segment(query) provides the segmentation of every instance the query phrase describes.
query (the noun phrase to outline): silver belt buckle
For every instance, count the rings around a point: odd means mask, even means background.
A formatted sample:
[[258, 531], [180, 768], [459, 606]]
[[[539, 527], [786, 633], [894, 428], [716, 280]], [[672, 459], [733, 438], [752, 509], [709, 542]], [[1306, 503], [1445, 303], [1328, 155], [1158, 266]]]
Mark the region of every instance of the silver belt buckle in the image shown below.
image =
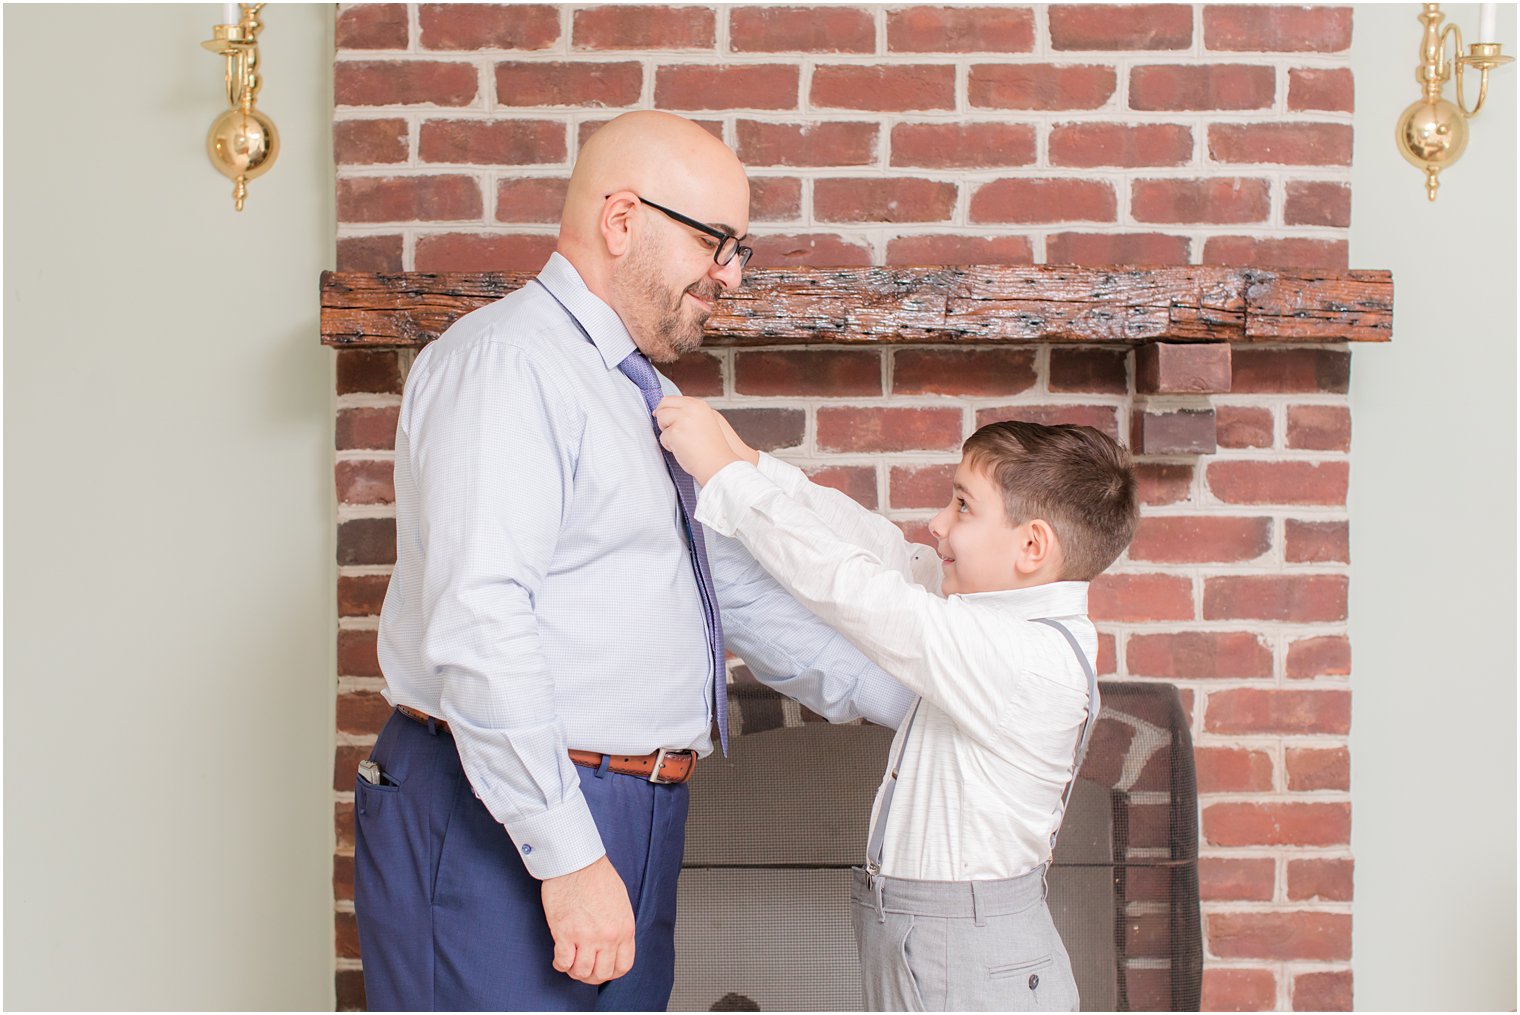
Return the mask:
[[662, 747], [657, 750], [655, 761], [650, 774], [647, 778], [647, 781], [654, 784], [667, 784], [667, 780], [660, 777], [661, 769], [669, 749]]

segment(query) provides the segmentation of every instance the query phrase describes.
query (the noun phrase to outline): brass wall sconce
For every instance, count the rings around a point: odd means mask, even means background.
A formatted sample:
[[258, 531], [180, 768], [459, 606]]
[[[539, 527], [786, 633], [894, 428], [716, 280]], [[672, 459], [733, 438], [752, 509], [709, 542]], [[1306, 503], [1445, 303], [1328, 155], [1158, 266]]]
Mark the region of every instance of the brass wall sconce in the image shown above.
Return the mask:
[[[1421, 61], [1415, 73], [1425, 95], [1402, 112], [1395, 129], [1396, 142], [1402, 157], [1426, 173], [1425, 185], [1430, 202], [1437, 198], [1438, 173], [1458, 160], [1468, 143], [1467, 120], [1477, 116], [1486, 98], [1489, 71], [1513, 60], [1501, 54], [1501, 45], [1494, 41], [1494, 4], [1481, 5], [1480, 41], [1471, 45], [1468, 55], [1463, 55], [1463, 36], [1455, 22], [1441, 29], [1445, 15], [1440, 12], [1438, 3], [1425, 3], [1419, 18], [1425, 25], [1421, 47]], [[1477, 102], [1469, 111], [1463, 93], [1463, 71], [1471, 67], [1481, 74]], [[1454, 63], [1456, 80], [1456, 104], [1443, 96], [1445, 82], [1451, 77]], [[1446, 57], [1447, 38], [1454, 36], [1454, 58]]]
[[225, 81], [229, 108], [214, 121], [207, 135], [207, 151], [213, 165], [223, 175], [234, 181], [233, 195], [236, 209], [242, 211], [247, 194], [247, 182], [270, 170], [279, 153], [279, 138], [274, 123], [254, 106], [262, 83], [259, 71], [258, 33], [264, 28], [259, 16], [265, 3], [224, 5], [224, 24], [213, 25], [213, 38], [202, 43], [203, 47], [224, 57], [226, 62]]

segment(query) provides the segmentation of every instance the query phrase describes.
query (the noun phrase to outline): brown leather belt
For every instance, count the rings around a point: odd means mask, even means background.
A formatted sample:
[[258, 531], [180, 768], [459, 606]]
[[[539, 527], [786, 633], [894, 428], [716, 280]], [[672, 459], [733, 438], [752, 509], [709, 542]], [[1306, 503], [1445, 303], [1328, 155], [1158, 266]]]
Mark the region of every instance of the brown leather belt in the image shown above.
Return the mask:
[[[687, 781], [695, 768], [696, 752], [689, 750], [671, 750], [663, 748], [644, 756], [607, 756], [600, 753], [570, 749], [567, 754], [574, 764], [584, 767], [600, 769], [605, 761], [608, 770], [620, 774], [635, 776], [657, 784], [678, 784]], [[419, 723], [448, 732], [450, 728], [447, 722], [405, 705], [396, 705], [396, 712]]]

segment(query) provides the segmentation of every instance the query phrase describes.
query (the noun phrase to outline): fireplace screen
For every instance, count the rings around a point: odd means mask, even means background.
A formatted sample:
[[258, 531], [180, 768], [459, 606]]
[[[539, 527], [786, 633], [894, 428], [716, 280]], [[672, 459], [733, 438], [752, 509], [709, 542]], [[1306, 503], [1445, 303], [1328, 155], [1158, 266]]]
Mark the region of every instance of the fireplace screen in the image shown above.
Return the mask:
[[[730, 758], [709, 757], [693, 779], [677, 924], [677, 972], [671, 1010], [860, 1010], [862, 997], [849, 913], [850, 868], [862, 860], [871, 803], [886, 763], [892, 731], [864, 724], [831, 727], [805, 718], [799, 706], [762, 686], [740, 683], [731, 690], [731, 719], [737, 714]], [[1084, 1010], [1198, 1010], [1200, 1000], [1201, 946], [1197, 874], [1198, 831], [1193, 757], [1187, 721], [1174, 688], [1160, 683], [1102, 682], [1102, 710], [1061, 832], [1049, 881], [1049, 907], [1071, 957]]]

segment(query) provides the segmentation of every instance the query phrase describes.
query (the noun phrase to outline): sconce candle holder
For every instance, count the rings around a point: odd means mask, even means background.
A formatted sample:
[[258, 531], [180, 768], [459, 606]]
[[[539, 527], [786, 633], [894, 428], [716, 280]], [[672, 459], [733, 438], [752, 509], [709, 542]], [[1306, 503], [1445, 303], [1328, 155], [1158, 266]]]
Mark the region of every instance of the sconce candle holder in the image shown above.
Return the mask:
[[234, 182], [233, 197], [237, 211], [243, 210], [249, 181], [267, 172], [273, 165], [279, 153], [279, 138], [274, 123], [255, 106], [262, 82], [259, 70], [258, 36], [264, 25], [259, 16], [264, 3], [237, 5], [242, 14], [238, 23], [213, 25], [213, 38], [202, 43], [204, 48], [224, 57], [226, 62], [225, 82], [229, 108], [212, 123], [206, 138], [208, 155], [214, 167]]
[[[1415, 72], [1425, 95], [1403, 111], [1395, 127], [1395, 139], [1402, 157], [1425, 172], [1428, 200], [1436, 200], [1439, 172], [1458, 161], [1468, 143], [1468, 120], [1477, 116], [1487, 96], [1489, 71], [1514, 60], [1501, 54], [1502, 46], [1488, 38], [1492, 31], [1492, 5], [1484, 4], [1482, 39], [1464, 57], [1462, 33], [1455, 22], [1441, 29], [1444, 16], [1437, 3], [1425, 3], [1419, 18], [1425, 25], [1421, 46], [1421, 61]], [[1477, 103], [1468, 110], [1463, 90], [1464, 69], [1478, 70], [1480, 79]], [[1445, 82], [1451, 77], [1455, 64], [1456, 104], [1443, 97]], [[1454, 58], [1448, 59], [1446, 49], [1449, 37], [1455, 42]]]

